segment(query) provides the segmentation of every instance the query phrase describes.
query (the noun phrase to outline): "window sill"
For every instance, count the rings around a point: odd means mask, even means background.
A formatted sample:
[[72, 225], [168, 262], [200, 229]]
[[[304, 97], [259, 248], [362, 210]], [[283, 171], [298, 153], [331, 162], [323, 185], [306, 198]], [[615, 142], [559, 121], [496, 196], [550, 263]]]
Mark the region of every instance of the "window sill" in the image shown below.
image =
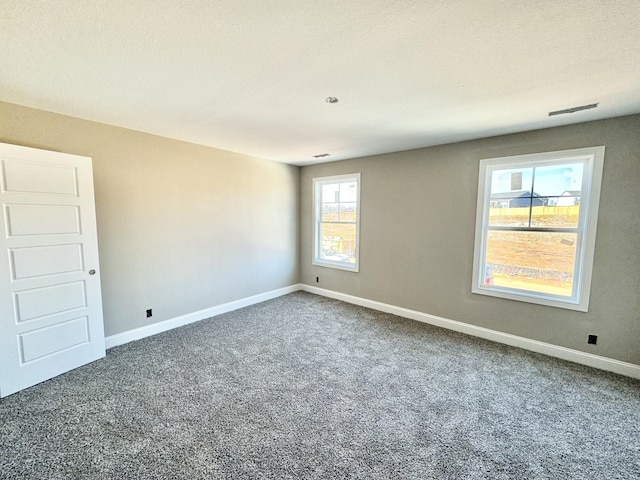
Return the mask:
[[318, 260], [314, 260], [311, 265], [330, 268], [358, 273], [359, 269], [357, 264], [351, 264], [343, 262], [334, 262]]
[[571, 299], [557, 299], [551, 296], [541, 295], [525, 292], [520, 292], [516, 293], [509, 290], [498, 288], [485, 288], [474, 285], [472, 288], [472, 293], [510, 300], [535, 304], [571, 310], [583, 312], [588, 312], [588, 302], [581, 303]]

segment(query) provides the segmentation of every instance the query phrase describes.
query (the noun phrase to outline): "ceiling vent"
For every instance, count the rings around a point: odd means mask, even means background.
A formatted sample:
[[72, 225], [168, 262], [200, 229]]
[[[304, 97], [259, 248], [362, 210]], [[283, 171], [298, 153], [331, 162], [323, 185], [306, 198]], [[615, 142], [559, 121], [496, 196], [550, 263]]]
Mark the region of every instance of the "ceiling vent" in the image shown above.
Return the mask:
[[554, 111], [548, 113], [548, 116], [552, 116], [564, 114], [573, 113], [584, 110], [592, 109], [598, 107], [599, 103], [595, 103], [591, 104], [573, 107], [561, 110]]

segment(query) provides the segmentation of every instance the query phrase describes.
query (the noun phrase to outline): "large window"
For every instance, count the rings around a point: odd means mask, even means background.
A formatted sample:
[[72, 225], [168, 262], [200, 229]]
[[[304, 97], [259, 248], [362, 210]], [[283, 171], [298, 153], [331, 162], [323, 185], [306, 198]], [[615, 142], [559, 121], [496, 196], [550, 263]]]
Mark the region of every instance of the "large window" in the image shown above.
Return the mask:
[[588, 307], [600, 188], [604, 155], [604, 146], [574, 150], [481, 160], [480, 165], [472, 291], [476, 293], [582, 311], [587, 311]]
[[360, 187], [360, 173], [346, 175], [317, 178], [313, 179], [314, 193], [314, 211], [315, 223], [313, 264], [358, 272], [359, 193]]

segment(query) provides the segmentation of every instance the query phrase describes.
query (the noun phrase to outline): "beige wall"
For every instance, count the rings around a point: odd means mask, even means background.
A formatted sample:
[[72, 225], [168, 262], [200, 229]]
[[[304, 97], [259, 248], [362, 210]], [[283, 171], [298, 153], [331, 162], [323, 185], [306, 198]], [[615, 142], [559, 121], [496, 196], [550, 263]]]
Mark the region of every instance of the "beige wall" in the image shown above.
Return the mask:
[[[0, 142], [9, 143], [93, 157], [97, 220], [106, 335], [110, 335], [293, 284], [298, 283], [298, 202], [299, 168], [97, 123], [0, 102]], [[148, 320], [144, 312], [151, 307], [155, 315]]]
[[[422, 149], [305, 167], [301, 171], [301, 282], [308, 284], [525, 337], [634, 363], [640, 363], [640, 115]], [[605, 144], [606, 149], [589, 313], [583, 313], [471, 294], [471, 284], [479, 159], [583, 147]], [[361, 172], [361, 210], [360, 273], [347, 272], [312, 265], [312, 177]], [[598, 334], [598, 346], [587, 345], [587, 334]]]

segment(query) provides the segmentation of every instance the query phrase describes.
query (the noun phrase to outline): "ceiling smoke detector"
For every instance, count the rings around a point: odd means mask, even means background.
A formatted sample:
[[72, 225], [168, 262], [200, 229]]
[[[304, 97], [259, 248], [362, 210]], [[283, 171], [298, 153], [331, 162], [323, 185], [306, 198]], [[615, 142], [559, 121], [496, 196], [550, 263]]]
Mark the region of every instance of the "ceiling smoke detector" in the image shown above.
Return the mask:
[[598, 107], [599, 103], [595, 103], [591, 104], [573, 107], [561, 110], [554, 111], [548, 113], [548, 116], [552, 116], [570, 113], [574, 113], [579, 111], [591, 109], [596, 108]]

